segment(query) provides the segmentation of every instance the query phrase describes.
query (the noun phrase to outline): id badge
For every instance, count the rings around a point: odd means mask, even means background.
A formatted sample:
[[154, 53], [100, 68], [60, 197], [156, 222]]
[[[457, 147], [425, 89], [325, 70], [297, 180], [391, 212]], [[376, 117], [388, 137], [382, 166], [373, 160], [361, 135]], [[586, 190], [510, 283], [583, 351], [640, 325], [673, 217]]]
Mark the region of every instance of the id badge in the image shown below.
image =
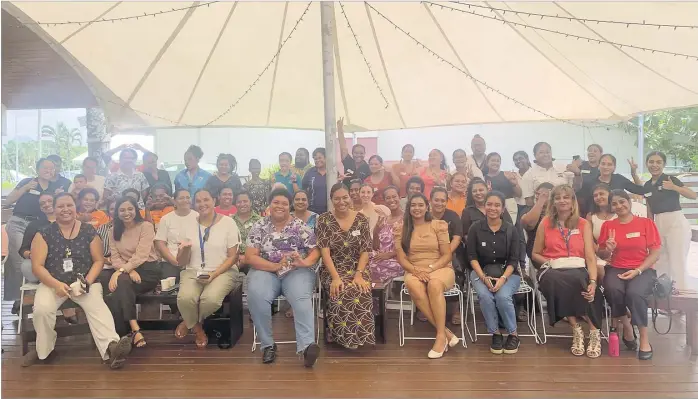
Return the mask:
[[65, 273], [72, 272], [73, 270], [73, 262], [71, 258], [65, 258], [63, 261], [63, 270]]
[[29, 189], [29, 194], [36, 195], [37, 195], [37, 196], [41, 194], [38, 190], [32, 189], [30, 191]]

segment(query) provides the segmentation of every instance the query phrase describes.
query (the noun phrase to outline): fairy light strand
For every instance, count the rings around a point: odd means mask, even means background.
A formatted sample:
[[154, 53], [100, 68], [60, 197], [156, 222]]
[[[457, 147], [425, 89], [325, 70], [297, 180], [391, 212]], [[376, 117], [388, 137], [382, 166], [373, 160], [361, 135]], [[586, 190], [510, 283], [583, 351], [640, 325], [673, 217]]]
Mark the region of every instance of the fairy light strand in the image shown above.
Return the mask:
[[650, 27], [659, 29], [666, 28], [675, 30], [680, 29], [694, 29], [698, 28], [698, 25], [663, 24], [657, 23], [649, 23], [644, 20], [640, 22], [605, 20], [589, 18], [583, 18], [537, 13], [521, 11], [517, 11], [509, 9], [505, 9], [481, 5], [456, 1], [449, 1], [452, 3], [476, 8], [480, 8], [492, 11], [499, 11], [504, 14], [509, 13], [526, 16], [527, 17], [537, 17], [541, 19], [547, 18], [581, 22], [585, 23], [608, 24], [619, 25], [628, 27], [632, 26], [643, 27]]
[[354, 39], [356, 45], [362, 57], [370, 75], [376, 87], [379, 92], [385, 103], [385, 108], [389, 108], [389, 103], [374, 74], [370, 64], [367, 59], [360, 44], [357, 36], [352, 26], [344, 9], [343, 3], [339, 2], [341, 12], [347, 22], [347, 26], [351, 33]]
[[465, 10], [427, 1], [426, 4], [433, 7], [439, 7], [443, 10], [455, 11], [480, 17], [484, 19], [488, 19], [506, 24], [527, 28], [565, 36], [567, 38], [573, 38], [579, 40], [585, 40], [590, 43], [605, 44], [616, 46], [622, 49], [624, 47], [630, 48], [647, 52], [658, 53], [686, 58], [698, 61], [698, 56], [689, 54], [679, 53], [663, 50], [650, 48], [629, 44], [618, 43], [602, 39], [597, 39], [554, 30], [516, 22], [487, 15], [483, 15], [473, 11]]

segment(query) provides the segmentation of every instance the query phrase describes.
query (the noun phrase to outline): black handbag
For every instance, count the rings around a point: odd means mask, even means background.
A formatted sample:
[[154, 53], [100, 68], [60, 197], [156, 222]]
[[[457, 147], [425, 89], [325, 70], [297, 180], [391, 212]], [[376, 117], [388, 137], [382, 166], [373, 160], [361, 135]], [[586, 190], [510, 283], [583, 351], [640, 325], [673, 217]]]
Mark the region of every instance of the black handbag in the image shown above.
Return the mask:
[[505, 269], [504, 265], [498, 264], [488, 264], [483, 267], [483, 271], [486, 276], [489, 277], [494, 278], [498, 278], [502, 277], [503, 274]]
[[[652, 292], [654, 299], [654, 305], [652, 309], [652, 317], [653, 327], [656, 332], [661, 335], [666, 335], [671, 331], [673, 317], [671, 306], [671, 299], [673, 291], [673, 287], [674, 283], [667, 274], [663, 274], [656, 278], [653, 283]], [[657, 299], [666, 299], [667, 303], [667, 314], [669, 318], [669, 325], [667, 329], [664, 333], [658, 331], [656, 323], [659, 312], [657, 304]]]
[[227, 318], [208, 318], [203, 322], [203, 327], [210, 343], [214, 343], [215, 342], [220, 349], [228, 349], [232, 347], [230, 320]]

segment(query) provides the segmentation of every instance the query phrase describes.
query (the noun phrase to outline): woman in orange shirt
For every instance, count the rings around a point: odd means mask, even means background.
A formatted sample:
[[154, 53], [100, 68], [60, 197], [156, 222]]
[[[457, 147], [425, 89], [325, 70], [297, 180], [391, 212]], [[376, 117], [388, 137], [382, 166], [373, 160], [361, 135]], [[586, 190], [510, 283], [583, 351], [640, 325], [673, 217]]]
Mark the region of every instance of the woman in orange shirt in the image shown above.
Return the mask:
[[433, 149], [429, 154], [429, 158], [428, 165], [421, 169], [420, 170], [419, 175], [425, 183], [424, 195], [428, 198], [430, 197], [431, 189], [436, 186], [446, 187], [446, 183], [448, 175], [445, 167], [447, 167], [444, 154], [439, 149]]
[[110, 220], [109, 216], [104, 212], [96, 208], [100, 198], [99, 194], [96, 189], [90, 187], [86, 187], [79, 192], [77, 200], [79, 213], [77, 218], [82, 222], [88, 223], [96, 229], [104, 224], [108, 223]]
[[460, 218], [466, 205], [466, 192], [468, 181], [466, 174], [462, 172], [456, 172], [451, 175], [450, 188], [448, 195], [447, 209], [449, 209], [457, 213]]
[[401, 159], [399, 163], [392, 165], [391, 172], [393, 181], [400, 182], [397, 185], [400, 191], [401, 198], [407, 197], [406, 185], [408, 180], [412, 177], [418, 175], [419, 169], [421, 166], [419, 161], [414, 159], [415, 149], [412, 144], [407, 144], [403, 146], [401, 153]]

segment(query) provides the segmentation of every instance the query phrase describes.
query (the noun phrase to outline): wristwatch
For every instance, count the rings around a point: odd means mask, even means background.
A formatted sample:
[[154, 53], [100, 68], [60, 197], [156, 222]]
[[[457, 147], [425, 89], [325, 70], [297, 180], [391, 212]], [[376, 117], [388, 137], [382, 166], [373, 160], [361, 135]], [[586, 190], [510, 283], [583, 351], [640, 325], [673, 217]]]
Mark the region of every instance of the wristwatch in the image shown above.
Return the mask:
[[126, 272], [124, 268], [122, 268], [118, 269], [119, 272], [123, 274], [123, 273], [127, 273]]
[[639, 268], [634, 269], [637, 270], [639, 274], [637, 275], [640, 275], [644, 272]]

